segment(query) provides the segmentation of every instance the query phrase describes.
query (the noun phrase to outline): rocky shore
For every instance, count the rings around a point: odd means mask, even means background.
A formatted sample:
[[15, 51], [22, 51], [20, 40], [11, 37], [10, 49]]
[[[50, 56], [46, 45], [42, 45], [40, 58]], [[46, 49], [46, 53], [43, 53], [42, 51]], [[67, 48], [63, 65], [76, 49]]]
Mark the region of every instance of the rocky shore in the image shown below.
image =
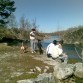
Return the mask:
[[37, 53], [31, 54], [30, 51], [28, 51], [25, 53], [21, 53], [19, 49], [19, 47], [15, 47], [0, 45], [0, 83], [83, 83], [83, 64], [81, 62], [73, 63], [69, 64], [71, 63], [60, 62], [62, 61], [52, 60], [51, 58], [47, 58], [46, 54], [40, 55]]
[[[41, 57], [33, 57], [37, 60], [40, 60], [44, 62], [45, 63], [49, 64], [49, 65], [53, 66], [53, 72], [52, 73], [48, 73], [44, 72], [43, 73], [38, 75], [37, 78], [33, 79], [20, 80], [16, 82], [18, 83], [77, 83], [75, 79], [73, 78], [69, 78], [73, 76], [80, 78], [83, 78], [83, 68], [82, 63], [68, 64], [63, 63], [65, 62], [62, 63], [55, 60], [55, 61], [46, 57], [47, 56], [42, 56], [44, 57], [39, 58]], [[43, 70], [39, 67], [35, 69], [38, 71], [40, 72]], [[49, 67], [45, 70], [47, 71], [49, 68]], [[83, 82], [78, 82], [81, 83]]]

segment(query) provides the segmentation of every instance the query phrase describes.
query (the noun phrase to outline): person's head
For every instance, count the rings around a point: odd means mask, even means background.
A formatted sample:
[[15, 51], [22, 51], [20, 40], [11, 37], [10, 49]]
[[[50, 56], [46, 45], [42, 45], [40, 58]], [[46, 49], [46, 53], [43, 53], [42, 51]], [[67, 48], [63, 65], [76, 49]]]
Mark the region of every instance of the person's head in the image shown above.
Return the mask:
[[32, 30], [34, 33], [36, 31], [34, 27]]
[[38, 42], [41, 42], [40, 38], [39, 40], [38, 38]]
[[63, 40], [60, 40], [59, 43], [60, 44], [62, 45], [63, 44]]
[[56, 45], [57, 45], [57, 40], [53, 40], [53, 44]]

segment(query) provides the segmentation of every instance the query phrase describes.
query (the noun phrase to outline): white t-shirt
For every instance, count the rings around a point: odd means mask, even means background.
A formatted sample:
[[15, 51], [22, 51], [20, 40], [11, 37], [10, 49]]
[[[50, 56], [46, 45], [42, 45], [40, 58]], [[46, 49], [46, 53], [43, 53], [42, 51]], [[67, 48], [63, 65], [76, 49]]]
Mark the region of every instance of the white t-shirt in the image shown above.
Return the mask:
[[[35, 39], [35, 35], [33, 31], [30, 32], [30, 39], [33, 40]], [[32, 37], [31, 35], [33, 35]], [[33, 36], [34, 36], [34, 37]]]
[[59, 45], [56, 45], [56, 46], [58, 50], [60, 56], [63, 52], [62, 48], [59, 47]]
[[55, 58], [59, 57], [59, 51], [58, 46], [53, 44], [54, 43], [50, 43], [47, 47], [46, 52], [46, 54], [51, 54], [52, 57]]

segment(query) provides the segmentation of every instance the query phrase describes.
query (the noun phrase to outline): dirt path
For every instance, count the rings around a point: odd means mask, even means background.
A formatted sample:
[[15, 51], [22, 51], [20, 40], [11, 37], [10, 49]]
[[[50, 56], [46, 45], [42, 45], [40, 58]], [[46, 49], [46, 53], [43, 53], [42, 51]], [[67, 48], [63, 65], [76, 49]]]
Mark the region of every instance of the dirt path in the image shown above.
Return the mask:
[[47, 64], [50, 65], [55, 66], [58, 62], [58, 64], [61, 63], [57, 61], [50, 58], [48, 58], [45, 54], [43, 55], [39, 55], [35, 57], [33, 56], [34, 59], [42, 61]]

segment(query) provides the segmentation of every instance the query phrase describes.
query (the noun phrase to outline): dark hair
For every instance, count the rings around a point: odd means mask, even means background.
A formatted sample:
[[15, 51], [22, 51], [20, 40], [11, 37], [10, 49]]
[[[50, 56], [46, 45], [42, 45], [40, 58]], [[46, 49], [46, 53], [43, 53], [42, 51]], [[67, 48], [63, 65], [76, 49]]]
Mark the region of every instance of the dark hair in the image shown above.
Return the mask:
[[55, 44], [57, 44], [57, 40], [53, 40], [53, 44], [57, 45]]
[[42, 40], [38, 39], [38, 43], [39, 42]]
[[36, 31], [33, 27], [32, 31]]

